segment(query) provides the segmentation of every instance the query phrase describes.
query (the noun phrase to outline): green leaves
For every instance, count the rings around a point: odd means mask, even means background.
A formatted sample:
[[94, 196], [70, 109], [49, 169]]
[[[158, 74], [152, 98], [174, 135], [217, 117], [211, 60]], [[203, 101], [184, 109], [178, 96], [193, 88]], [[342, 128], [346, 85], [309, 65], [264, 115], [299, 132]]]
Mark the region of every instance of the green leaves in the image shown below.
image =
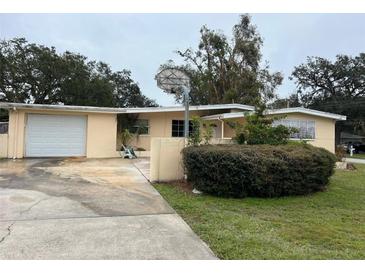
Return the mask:
[[247, 144], [251, 145], [262, 144], [278, 145], [287, 143], [291, 134], [295, 132], [295, 129], [286, 127], [281, 125], [275, 126], [272, 125], [273, 121], [279, 118], [273, 118], [262, 115], [262, 113], [248, 114], [248, 112], [245, 116], [245, 122], [233, 121], [226, 121], [229, 126], [235, 131], [235, 136], [232, 138], [239, 144]]
[[[251, 18], [247, 15], [242, 15], [239, 21], [233, 28], [233, 39], [228, 39], [226, 35], [219, 31], [209, 29], [207, 26], [203, 26], [200, 31], [201, 36], [197, 50], [189, 49], [177, 52], [184, 60], [186, 64], [177, 67], [188, 72], [191, 78], [191, 90], [190, 95], [192, 104], [203, 104], [236, 103], [255, 105], [265, 104], [269, 100], [273, 98], [275, 90], [282, 81], [282, 75], [278, 72], [270, 73], [268, 65], [260, 68], [261, 56], [262, 39], [257, 31], [256, 26], [251, 23]], [[179, 103], [182, 99], [178, 94], [175, 98]], [[172, 66], [171, 62], [167, 64]]]
[[225, 145], [203, 146], [192, 146], [183, 149], [183, 160], [186, 170], [189, 182], [192, 182], [193, 187], [205, 193], [219, 196], [240, 198], [245, 197], [275, 197], [295, 195], [303, 195], [323, 190], [329, 182], [329, 178], [333, 173], [336, 160], [335, 156], [325, 149], [314, 147], [310, 145], [297, 143], [295, 144], [275, 146], [269, 145]]
[[202, 120], [201, 117], [197, 116], [193, 116], [191, 120], [192, 127], [192, 131], [189, 137], [188, 141], [189, 145], [197, 146], [202, 144], [208, 145], [213, 136], [213, 128], [215, 124], [211, 122]]
[[306, 62], [294, 68], [291, 79], [296, 81], [298, 95], [300, 100], [304, 106], [314, 109], [346, 115], [348, 121], [341, 121], [337, 123], [337, 138], [339, 138], [339, 132], [343, 131], [350, 132], [361, 135], [365, 134], [365, 53], [361, 53], [357, 56], [353, 57], [345, 55], [337, 55], [336, 60], [332, 61], [319, 57], [308, 57]]
[[113, 107], [134, 107], [157, 106], [156, 102], [148, 98], [142, 94], [137, 84], [132, 80], [130, 71], [126, 70], [113, 72], [108, 64], [102, 62], [90, 61], [85, 56], [67, 51], [61, 54], [57, 53], [56, 48], [29, 43], [23, 38], [16, 38], [8, 41], [0, 41], [0, 99], [5, 101], [47, 104], [83, 105]]
[[192, 128], [192, 132], [190, 133], [188, 141], [189, 145], [191, 145], [196, 146], [200, 144], [202, 140], [201, 133], [201, 118], [198, 116], [193, 116], [191, 120]]

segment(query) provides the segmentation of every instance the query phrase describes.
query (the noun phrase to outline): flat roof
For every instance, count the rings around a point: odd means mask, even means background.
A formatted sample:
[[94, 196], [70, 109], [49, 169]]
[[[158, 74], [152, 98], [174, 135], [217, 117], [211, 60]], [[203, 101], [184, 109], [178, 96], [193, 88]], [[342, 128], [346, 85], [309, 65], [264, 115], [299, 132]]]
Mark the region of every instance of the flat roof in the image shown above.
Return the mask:
[[[175, 112], [184, 111], [185, 107], [181, 106], [152, 107], [136, 108], [120, 108], [102, 107], [84, 106], [62, 105], [36, 104], [14, 103], [0, 102], [0, 109], [23, 109], [46, 110], [54, 110], [76, 112], [112, 113], [118, 114], [129, 113], [145, 113], [168, 112]], [[338, 120], [346, 120], [346, 116], [336, 114], [332, 113], [309, 109], [301, 107], [294, 108], [289, 108], [266, 110], [264, 114], [280, 114], [301, 113], [311, 115]], [[232, 110], [232, 109], [244, 111], [254, 111], [256, 107], [242, 104], [217, 104], [213, 105], [206, 105], [190, 106], [189, 110], [193, 111], [202, 110]], [[202, 117], [207, 120], [222, 119], [235, 118], [244, 117], [244, 112], [232, 112], [228, 113], [225, 113], [207, 116]]]
[[231, 113], [226, 113], [211, 115], [200, 117], [204, 120], [216, 120], [225, 119], [240, 118], [245, 116], [245, 113], [243, 112], [229, 112]]
[[[301, 107], [296, 107], [298, 108], [287, 108], [281, 109], [267, 110], [266, 109], [265, 114], [280, 114], [301, 113], [316, 116], [332, 119], [337, 120], [346, 120], [346, 116], [336, 114], [332, 113], [319, 111], [305, 108]], [[230, 113], [225, 113], [206, 116], [201, 117], [205, 120], [215, 120], [224, 119], [241, 118], [245, 116], [245, 112], [234, 112]]]
[[[0, 108], [7, 109], [11, 109], [15, 108], [22, 109], [47, 110], [73, 111], [76, 112], [85, 112], [108, 113], [143, 113], [166, 112], [170, 112], [183, 111], [186, 109], [182, 106], [153, 107], [135, 108], [117, 108], [103, 107], [83, 106], [61, 105], [37, 104], [14, 103], [0, 102]], [[239, 104], [217, 104], [215, 105], [206, 105], [190, 106], [189, 110], [193, 111], [200, 110], [212, 110], [229, 109], [248, 110], [252, 110], [256, 109], [252, 106]]]
[[346, 116], [341, 115], [332, 113], [326, 112], [310, 109], [305, 108], [301, 107], [296, 107], [294, 108], [289, 108], [277, 109], [267, 110], [266, 109], [265, 114], [285, 114], [296, 113], [300, 113], [317, 116], [321, 117], [328, 118], [336, 120], [346, 120]]

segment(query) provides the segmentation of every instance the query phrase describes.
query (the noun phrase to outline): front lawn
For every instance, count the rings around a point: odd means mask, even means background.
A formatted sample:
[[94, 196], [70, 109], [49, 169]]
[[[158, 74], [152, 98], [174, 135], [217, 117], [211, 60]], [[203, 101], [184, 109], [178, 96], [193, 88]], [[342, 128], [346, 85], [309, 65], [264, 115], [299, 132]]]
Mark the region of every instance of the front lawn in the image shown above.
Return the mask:
[[292, 197], [269, 199], [252, 198], [236, 199], [218, 198], [206, 195], [198, 196], [190, 193], [178, 185], [156, 184], [154, 186], [170, 204], [185, 220], [192, 228], [210, 247], [217, 256], [222, 259], [364, 259], [365, 253], [365, 165], [356, 165], [357, 171], [343, 171], [337, 170], [331, 181], [327, 191], [303, 197]]
[[365, 159], [365, 153], [361, 153], [363, 154], [353, 154], [352, 158], [349, 153], [348, 155], [347, 153], [346, 157], [349, 158], [361, 159]]

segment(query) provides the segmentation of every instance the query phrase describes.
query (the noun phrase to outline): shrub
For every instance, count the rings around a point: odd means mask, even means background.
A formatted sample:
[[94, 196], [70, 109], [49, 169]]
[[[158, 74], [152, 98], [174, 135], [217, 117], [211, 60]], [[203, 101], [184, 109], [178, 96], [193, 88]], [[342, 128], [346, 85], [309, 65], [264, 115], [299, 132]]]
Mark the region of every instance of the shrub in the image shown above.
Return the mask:
[[207, 121], [203, 123], [202, 122], [203, 127], [203, 131], [202, 134], [203, 140], [205, 145], [208, 145], [213, 137], [213, 133], [214, 133], [213, 129], [216, 125], [214, 123]]
[[284, 144], [288, 143], [289, 138], [291, 134], [296, 132], [297, 130], [293, 128], [289, 128], [282, 125], [274, 126], [272, 124], [274, 120], [282, 118], [280, 117], [267, 117], [260, 112], [252, 114], [247, 113], [245, 117], [246, 117], [246, 121], [244, 123], [227, 121], [228, 125], [234, 130], [235, 134], [233, 138], [238, 144], [247, 144], [251, 145], [262, 144], [269, 144], [273, 145]]
[[336, 160], [334, 155], [323, 148], [319, 148], [306, 144], [289, 144], [276, 146], [266, 145], [211, 145], [196, 147], [188, 147], [183, 150], [183, 159], [188, 178], [195, 188], [203, 192], [219, 196], [232, 197], [275, 197], [291, 195], [301, 195], [323, 190], [329, 181], [329, 177], [333, 174], [334, 165]]
[[191, 120], [192, 127], [192, 131], [189, 136], [188, 143], [190, 145], [196, 146], [200, 145], [203, 141], [204, 144], [209, 144], [209, 143], [213, 136], [213, 128], [215, 124], [208, 121], [204, 121], [198, 116], [193, 116]]
[[246, 143], [246, 139], [248, 135], [248, 131], [246, 129], [245, 124], [241, 123], [237, 121], [231, 121], [227, 120], [226, 123], [233, 129], [234, 133], [234, 135], [232, 139], [238, 144], [244, 144]]
[[133, 134], [129, 132], [129, 130], [128, 129], [124, 129], [119, 135], [119, 137], [121, 141], [121, 142], [124, 146], [128, 146], [133, 138]]
[[202, 140], [201, 133], [201, 128], [200, 130], [201, 124], [201, 118], [198, 116], [193, 116], [191, 120], [192, 127], [192, 131], [189, 135], [188, 141], [189, 145], [191, 145], [196, 146], [200, 144]]

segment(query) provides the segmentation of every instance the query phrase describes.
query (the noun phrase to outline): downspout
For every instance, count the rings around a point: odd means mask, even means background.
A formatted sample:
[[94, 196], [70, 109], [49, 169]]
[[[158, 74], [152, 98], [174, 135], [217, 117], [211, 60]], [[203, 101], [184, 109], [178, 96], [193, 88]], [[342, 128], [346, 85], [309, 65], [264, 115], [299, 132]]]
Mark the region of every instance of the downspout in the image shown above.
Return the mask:
[[13, 107], [13, 110], [16, 114], [15, 124], [14, 137], [15, 139], [13, 145], [13, 160], [16, 160], [18, 139], [18, 126], [19, 114], [16, 108], [17, 107]]

